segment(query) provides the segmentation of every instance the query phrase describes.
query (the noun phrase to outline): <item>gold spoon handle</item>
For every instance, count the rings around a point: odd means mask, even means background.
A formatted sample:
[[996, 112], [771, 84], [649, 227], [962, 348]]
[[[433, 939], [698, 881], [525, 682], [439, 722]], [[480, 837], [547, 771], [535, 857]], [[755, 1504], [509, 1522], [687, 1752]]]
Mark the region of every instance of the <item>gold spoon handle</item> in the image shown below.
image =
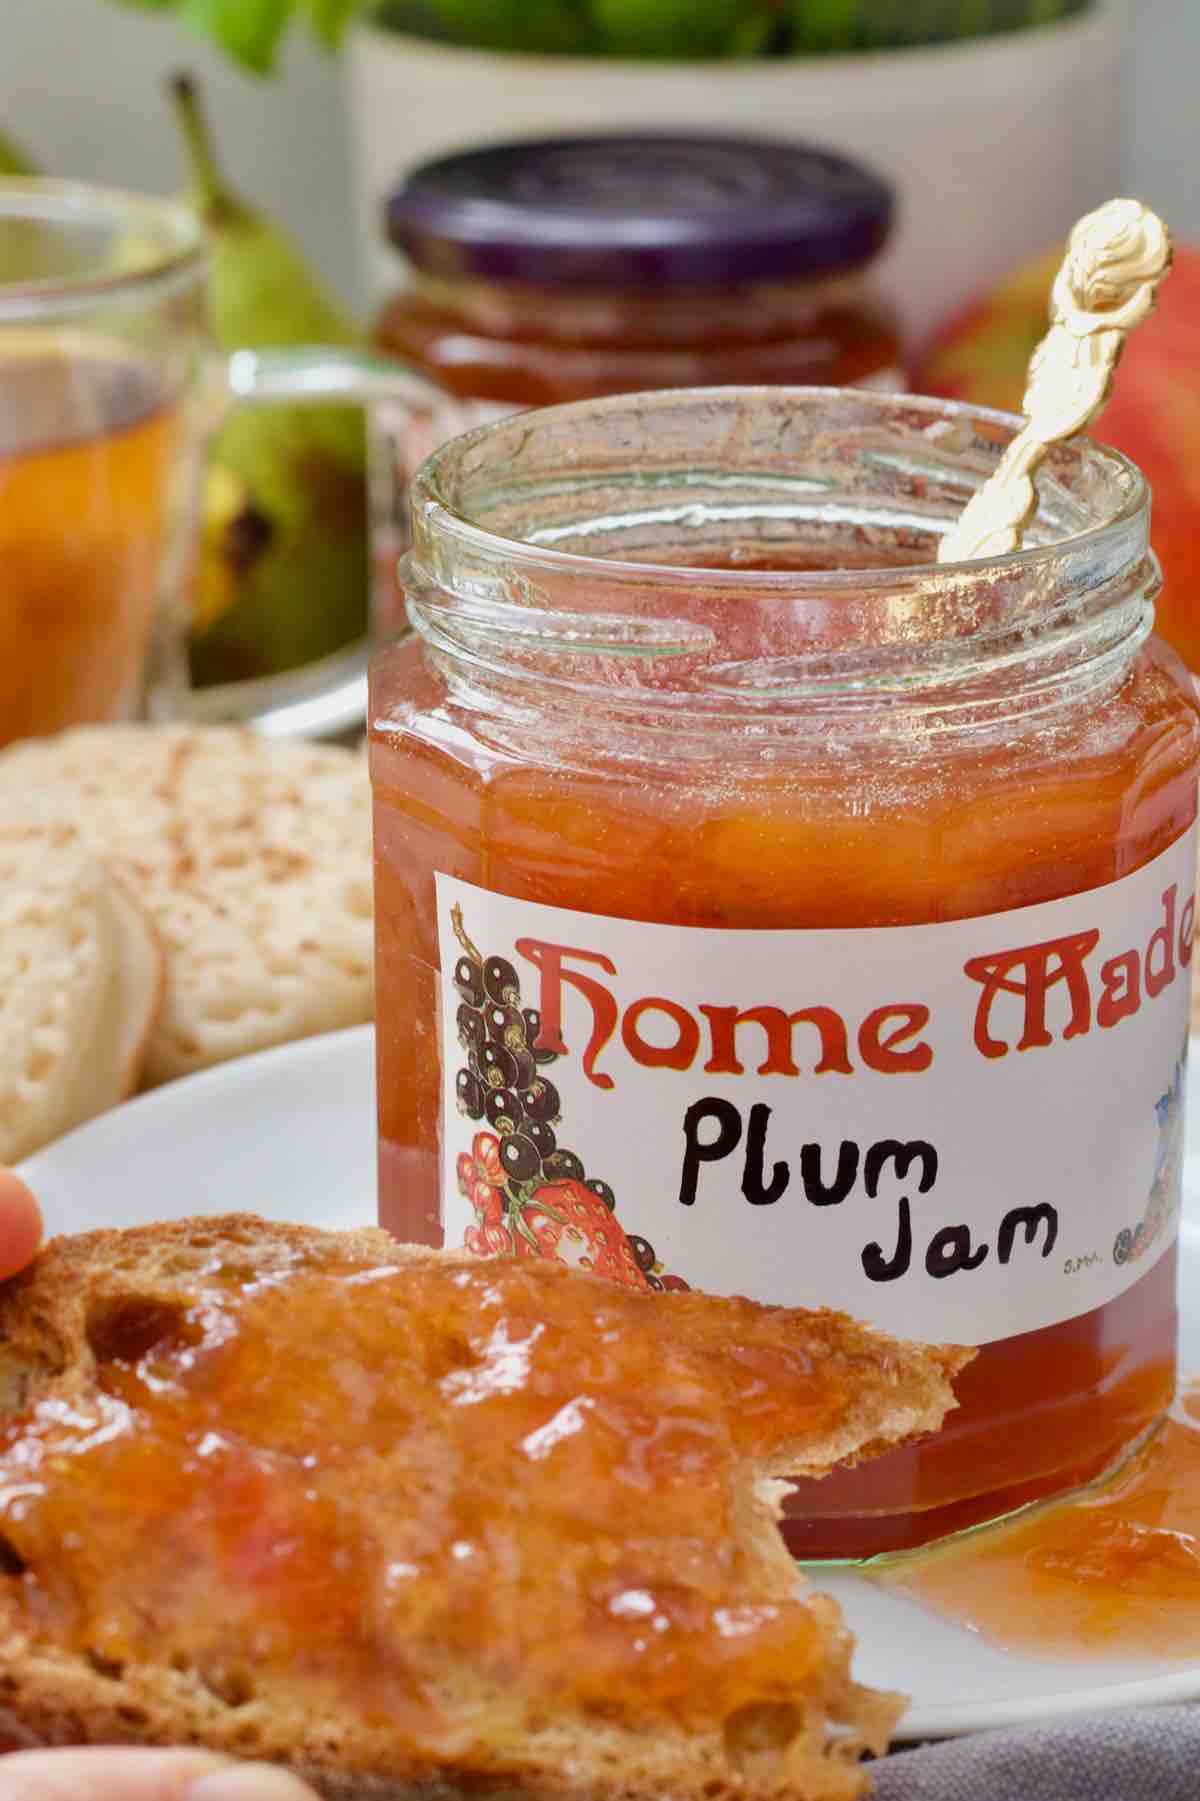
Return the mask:
[[1171, 263], [1171, 243], [1163, 221], [1138, 201], [1116, 198], [1077, 222], [1070, 236], [1067, 253], [1052, 288], [1049, 331], [1032, 356], [1023, 407], [1027, 423], [1008, 447], [995, 470], [941, 541], [937, 560], [942, 563], [990, 557], [1019, 548], [1024, 528], [1037, 508], [1033, 477], [1051, 444], [1073, 436], [1095, 418], [1108, 399], [1115, 369], [1127, 335], [1152, 311], [1158, 285]]

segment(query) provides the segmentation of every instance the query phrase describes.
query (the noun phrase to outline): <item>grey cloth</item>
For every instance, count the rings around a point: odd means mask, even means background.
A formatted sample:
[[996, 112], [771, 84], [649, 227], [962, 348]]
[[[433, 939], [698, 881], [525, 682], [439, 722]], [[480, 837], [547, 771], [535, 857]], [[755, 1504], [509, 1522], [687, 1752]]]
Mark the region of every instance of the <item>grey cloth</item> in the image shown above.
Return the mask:
[[1200, 1706], [1166, 1706], [1082, 1716], [1041, 1726], [991, 1732], [894, 1754], [872, 1765], [876, 1801], [1200, 1801]]

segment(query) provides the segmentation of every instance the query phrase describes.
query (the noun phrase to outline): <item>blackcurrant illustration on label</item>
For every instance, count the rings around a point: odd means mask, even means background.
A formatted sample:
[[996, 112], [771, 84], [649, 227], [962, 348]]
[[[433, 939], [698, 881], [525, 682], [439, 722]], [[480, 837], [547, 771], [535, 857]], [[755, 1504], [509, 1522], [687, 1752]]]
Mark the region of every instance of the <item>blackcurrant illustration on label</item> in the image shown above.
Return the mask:
[[556, 1136], [551, 1126], [543, 1122], [525, 1118], [521, 1129], [536, 1147], [543, 1161], [556, 1150]]
[[509, 1003], [519, 1001], [520, 991], [516, 970], [510, 962], [501, 957], [488, 957], [483, 966], [483, 981], [486, 994], [494, 1001]]
[[467, 955], [458, 959], [454, 972], [454, 984], [463, 1000], [473, 1007], [481, 1007], [487, 997], [485, 992], [483, 971], [478, 963]]
[[519, 1009], [504, 1003], [489, 1001], [483, 1013], [487, 1034], [490, 1038], [504, 1043], [511, 1048], [524, 1047], [526, 1042], [524, 1021]]
[[456, 1080], [456, 1098], [459, 1111], [465, 1114], [467, 1118], [476, 1121], [483, 1117], [485, 1110], [485, 1089], [478, 1077], [469, 1070], [463, 1069], [458, 1072]]
[[518, 1094], [511, 1088], [496, 1088], [488, 1091], [483, 1109], [490, 1124], [502, 1133], [516, 1129], [522, 1119], [522, 1106]]
[[640, 1269], [644, 1272], [652, 1270], [656, 1260], [653, 1248], [646, 1239], [638, 1235], [628, 1234], [628, 1241]]
[[463, 1002], [459, 1007], [457, 1014], [457, 1029], [459, 1041], [465, 1049], [477, 1049], [485, 1041], [487, 1034], [483, 1013]]
[[529, 1118], [550, 1123], [559, 1117], [561, 1104], [557, 1088], [547, 1080], [539, 1077], [528, 1088], [523, 1096], [525, 1111]]
[[515, 1056], [503, 1045], [489, 1039], [480, 1048], [478, 1054], [486, 1082], [493, 1087], [518, 1087], [518, 1068]]
[[[465, 954], [456, 961], [452, 983], [461, 1000], [456, 1015], [458, 1039], [466, 1054], [466, 1066], [456, 1072], [457, 1111], [473, 1121], [486, 1118], [488, 1130], [476, 1133], [458, 1160], [460, 1192], [471, 1199], [477, 1223], [467, 1228], [464, 1243], [479, 1256], [504, 1252], [579, 1262], [581, 1267], [629, 1286], [656, 1290], [688, 1288], [684, 1279], [664, 1271], [649, 1240], [626, 1232], [617, 1217], [617, 1198], [609, 1182], [587, 1177], [582, 1157], [559, 1142], [562, 1103], [558, 1087], [540, 1072], [563, 1053], [536, 1048], [543, 1024], [539, 1008], [521, 1006], [520, 978], [513, 962], [501, 955], [484, 956], [467, 935], [460, 905], [450, 911], [454, 933]], [[480, 1193], [499, 1198], [500, 1218], [484, 1211], [496, 1203], [476, 1198]], [[461, 1172], [475, 1170], [474, 1186]]]
[[515, 1133], [503, 1139], [499, 1153], [501, 1165], [507, 1175], [518, 1181], [526, 1180], [536, 1174], [540, 1166], [541, 1160], [536, 1147], [528, 1137], [521, 1133]]
[[582, 1181], [585, 1173], [582, 1161], [572, 1152], [566, 1149], [556, 1148], [551, 1154], [543, 1159], [543, 1172], [548, 1180], [575, 1180]]

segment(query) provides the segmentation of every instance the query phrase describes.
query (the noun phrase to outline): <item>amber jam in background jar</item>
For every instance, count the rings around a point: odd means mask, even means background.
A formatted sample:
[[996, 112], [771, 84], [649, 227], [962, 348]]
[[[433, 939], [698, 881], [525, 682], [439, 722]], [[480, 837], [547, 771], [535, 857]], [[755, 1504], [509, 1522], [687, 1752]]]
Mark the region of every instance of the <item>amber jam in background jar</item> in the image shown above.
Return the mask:
[[701, 1287], [788, 1304], [839, 1307], [898, 1335], [980, 1347], [957, 1386], [961, 1406], [936, 1438], [793, 1492], [785, 1530], [802, 1556], [858, 1556], [913, 1546], [1092, 1477], [1159, 1417], [1173, 1389], [1183, 1086], [1192, 941], [1197, 706], [1179, 662], [1151, 633], [1157, 571], [1147, 551], [1147, 491], [1131, 464], [1086, 440], [1053, 451], [1023, 551], [989, 561], [938, 567], [936, 541], [1011, 440], [1013, 420], [942, 403], [865, 393], [757, 388], [607, 398], [503, 420], [446, 446], [417, 477], [405, 583], [414, 636], [377, 656], [369, 711], [375, 808], [381, 1221], [402, 1238], [565, 1259], [637, 1288]]
[[901, 357], [895, 321], [868, 284], [867, 267], [886, 242], [894, 209], [891, 190], [879, 177], [843, 157], [807, 147], [738, 138], [642, 135], [541, 140], [462, 153], [419, 167], [392, 198], [387, 209], [388, 237], [410, 259], [412, 282], [384, 311], [376, 328], [379, 345], [408, 359], [456, 396], [521, 408], [648, 388], [759, 382], [837, 384], [896, 378]]
[[[396, 416], [373, 450], [373, 482], [383, 543], [402, 512], [393, 493], [439, 443], [468, 427], [515, 409], [647, 389], [753, 383], [902, 386], [900, 345], [891, 309], [873, 290], [870, 265], [887, 240], [893, 216], [892, 190], [877, 175], [842, 157], [806, 147], [738, 138], [645, 135], [541, 140], [465, 152], [417, 168], [388, 203], [388, 238], [407, 258], [411, 279], [377, 320], [376, 344], [429, 377], [447, 392], [446, 406]], [[377, 623], [386, 634], [394, 589], [384, 582]]]

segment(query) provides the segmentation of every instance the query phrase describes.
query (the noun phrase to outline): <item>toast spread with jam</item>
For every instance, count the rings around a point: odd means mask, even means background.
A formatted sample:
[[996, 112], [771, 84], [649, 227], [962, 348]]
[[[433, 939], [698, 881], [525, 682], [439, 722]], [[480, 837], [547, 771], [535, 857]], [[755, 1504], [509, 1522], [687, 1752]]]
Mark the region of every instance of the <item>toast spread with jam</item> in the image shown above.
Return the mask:
[[0, 1722], [27, 1743], [187, 1743], [288, 1764], [330, 1797], [480, 1792], [575, 1797], [848, 1801], [868, 1787], [860, 1752], [883, 1747], [901, 1704], [850, 1679], [851, 1642], [835, 1603], [801, 1583], [774, 1526], [784, 1476], [819, 1473], [936, 1428], [953, 1401], [950, 1380], [970, 1353], [900, 1344], [833, 1313], [792, 1311], [694, 1293], [639, 1294], [545, 1261], [485, 1260], [400, 1246], [381, 1232], [326, 1233], [237, 1215], [57, 1240], [0, 1294]]

